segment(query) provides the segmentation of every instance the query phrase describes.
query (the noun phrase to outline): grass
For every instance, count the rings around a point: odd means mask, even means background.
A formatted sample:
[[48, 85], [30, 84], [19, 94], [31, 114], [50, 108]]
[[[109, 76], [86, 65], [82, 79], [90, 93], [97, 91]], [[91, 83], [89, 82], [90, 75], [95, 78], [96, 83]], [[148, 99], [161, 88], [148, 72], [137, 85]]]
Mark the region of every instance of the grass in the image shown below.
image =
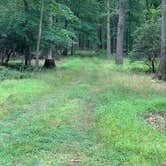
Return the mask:
[[114, 166], [122, 165], [129, 166], [148, 166], [165, 165], [166, 161], [165, 157], [166, 151], [166, 136], [165, 131], [154, 130], [144, 119], [144, 116], [150, 112], [158, 113], [166, 113], [166, 87], [164, 82], [154, 81], [146, 74], [134, 72], [133, 67], [126, 59], [124, 66], [118, 67], [108, 60], [94, 57], [88, 58], [72, 57], [57, 62], [58, 69], [54, 70], [44, 70], [39, 73], [33, 73], [30, 79], [12, 80], [5, 80], [0, 82], [0, 161], [0, 165], [62, 165], [105, 166], [105, 165]]

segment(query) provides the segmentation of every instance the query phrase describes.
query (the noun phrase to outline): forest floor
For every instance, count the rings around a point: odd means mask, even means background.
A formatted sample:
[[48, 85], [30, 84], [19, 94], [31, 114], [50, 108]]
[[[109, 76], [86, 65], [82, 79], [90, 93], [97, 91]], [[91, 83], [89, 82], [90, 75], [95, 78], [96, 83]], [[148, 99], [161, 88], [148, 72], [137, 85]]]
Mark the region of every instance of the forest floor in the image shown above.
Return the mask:
[[[48, 70], [34, 73], [30, 79], [5, 80], [0, 82], [0, 165], [25, 165], [43, 165], [68, 166], [72, 165], [91, 166], [118, 166], [122, 165], [129, 166], [166, 166], [166, 130], [162, 128], [156, 128], [147, 121], [148, 115], [154, 116], [159, 114], [165, 116], [166, 112], [166, 84], [163, 82], [152, 80], [150, 76], [139, 72], [133, 71], [131, 65], [126, 61], [124, 66], [117, 67], [112, 61], [94, 57], [92, 58], [83, 58], [75, 57], [57, 61], [57, 70]], [[166, 122], [162, 121], [165, 125]]]

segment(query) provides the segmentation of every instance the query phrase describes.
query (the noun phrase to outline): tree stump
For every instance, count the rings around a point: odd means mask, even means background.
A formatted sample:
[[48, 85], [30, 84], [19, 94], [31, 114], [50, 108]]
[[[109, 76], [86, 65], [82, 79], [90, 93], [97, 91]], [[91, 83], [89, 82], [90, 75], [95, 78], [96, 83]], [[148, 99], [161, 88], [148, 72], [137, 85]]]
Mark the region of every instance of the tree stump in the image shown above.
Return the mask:
[[55, 60], [53, 59], [45, 59], [44, 67], [47, 68], [52, 68], [56, 67]]

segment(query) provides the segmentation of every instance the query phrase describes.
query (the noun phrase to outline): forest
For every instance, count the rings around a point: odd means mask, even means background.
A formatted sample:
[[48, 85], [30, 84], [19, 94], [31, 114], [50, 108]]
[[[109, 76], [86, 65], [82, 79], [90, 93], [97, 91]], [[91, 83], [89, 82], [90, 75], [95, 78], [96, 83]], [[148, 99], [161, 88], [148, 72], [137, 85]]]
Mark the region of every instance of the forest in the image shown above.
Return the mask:
[[166, 160], [166, 0], [11, 0], [0, 0], [0, 148], [0, 165], [5, 166], [11, 165], [21, 166], [95, 166], [166, 166]]

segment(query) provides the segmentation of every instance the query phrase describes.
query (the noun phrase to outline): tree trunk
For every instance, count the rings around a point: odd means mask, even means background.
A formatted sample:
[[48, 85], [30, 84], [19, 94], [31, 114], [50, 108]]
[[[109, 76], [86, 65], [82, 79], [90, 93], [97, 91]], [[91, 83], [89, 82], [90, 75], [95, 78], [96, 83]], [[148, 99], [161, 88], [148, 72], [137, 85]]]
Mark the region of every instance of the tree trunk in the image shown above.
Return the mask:
[[151, 62], [152, 70], [153, 73], [157, 72], [156, 71], [155, 67], [155, 63], [154, 58]]
[[111, 43], [110, 30], [110, 0], [107, 0], [107, 57], [110, 57], [111, 55]]
[[2, 51], [1, 54], [1, 65], [5, 65], [4, 60], [5, 62], [6, 49]]
[[[25, 45], [24, 52], [23, 50], [25, 66], [31, 66], [31, 58], [30, 49], [30, 45], [29, 41], [27, 41], [26, 37], [24, 37], [24, 41]], [[26, 15], [28, 16], [30, 11], [29, 10], [28, 0], [23, 0], [24, 4], [25, 10]], [[31, 38], [31, 31], [28, 29], [27, 28], [26, 35], [28, 38]], [[25, 24], [26, 25], [28, 25], [30, 20], [28, 19], [30, 18], [27, 18]]]
[[53, 58], [52, 54], [53, 54], [51, 46], [48, 51], [48, 54], [45, 60], [44, 67], [47, 68], [53, 68], [57, 65], [55, 65], [55, 60]]
[[25, 66], [31, 66], [31, 59], [30, 48], [31, 47], [27, 46], [24, 51], [24, 54]]
[[125, 0], [119, 0], [119, 16], [118, 27], [117, 40], [116, 55], [116, 64], [123, 64], [123, 48], [124, 32], [125, 16]]
[[8, 66], [8, 63], [12, 54], [12, 49], [11, 51], [10, 49], [6, 51], [6, 56], [5, 54], [6, 58], [5, 61], [5, 65]]
[[78, 34], [78, 49], [81, 49], [81, 34]]
[[41, 0], [41, 3], [40, 16], [39, 28], [38, 35], [37, 43], [36, 58], [36, 68], [38, 71], [39, 67], [39, 61], [40, 47], [41, 38], [42, 30], [43, 17], [44, 11], [44, 0]]
[[[62, 54], [64, 55], [62, 56], [67, 56], [68, 54], [68, 49], [65, 45], [65, 47]], [[68, 24], [68, 21], [66, 20], [65, 19], [64, 27], [67, 31]]]
[[68, 49], [65, 47], [62, 53], [64, 57], [65, 55], [65, 58], [68, 54]]
[[74, 43], [74, 38], [71, 39], [73, 40], [72, 43], [71, 49], [70, 52], [71, 50], [70, 55], [74, 55], [75, 48]]
[[74, 55], [74, 44], [72, 42], [71, 51], [71, 55]]
[[[49, 47], [48, 53], [45, 60], [44, 67], [47, 68], [53, 68], [57, 65], [55, 65], [55, 60], [53, 59], [53, 55], [52, 44], [50, 44], [50, 49]], [[52, 14], [49, 18], [49, 23], [51, 27], [53, 23], [53, 19]]]
[[103, 43], [102, 40], [102, 25], [100, 24], [98, 28], [98, 36], [99, 40], [98, 49], [102, 49], [103, 48], [102, 43]]
[[160, 62], [160, 66], [158, 76], [158, 78], [162, 80], [166, 80], [166, 0], [162, 0], [162, 28], [161, 41], [162, 39], [161, 44], [161, 49]]

